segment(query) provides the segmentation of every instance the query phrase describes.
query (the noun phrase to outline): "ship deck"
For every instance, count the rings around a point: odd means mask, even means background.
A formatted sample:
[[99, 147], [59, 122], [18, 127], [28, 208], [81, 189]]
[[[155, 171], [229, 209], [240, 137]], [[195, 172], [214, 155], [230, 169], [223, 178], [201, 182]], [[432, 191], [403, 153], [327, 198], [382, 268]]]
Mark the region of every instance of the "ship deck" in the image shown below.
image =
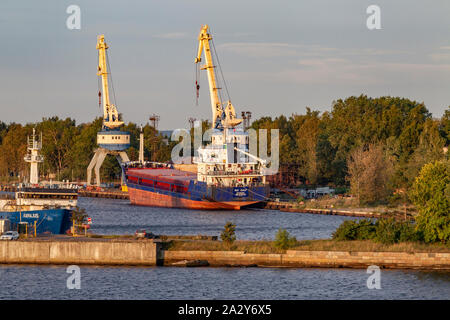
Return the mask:
[[137, 169], [133, 168], [127, 170], [127, 175], [143, 178], [162, 180], [172, 182], [189, 183], [189, 181], [197, 179], [197, 174], [191, 172], [183, 171], [175, 169], [163, 168], [157, 168], [153, 169], [151, 168], [141, 169]]

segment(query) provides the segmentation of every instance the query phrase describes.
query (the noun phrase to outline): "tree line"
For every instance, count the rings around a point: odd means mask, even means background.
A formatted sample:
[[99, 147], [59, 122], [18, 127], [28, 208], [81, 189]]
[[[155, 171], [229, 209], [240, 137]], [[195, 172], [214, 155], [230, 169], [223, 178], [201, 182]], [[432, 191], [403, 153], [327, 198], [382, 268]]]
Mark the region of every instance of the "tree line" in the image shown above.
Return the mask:
[[386, 97], [372, 98], [363, 95], [348, 97], [347, 99], [334, 101], [330, 110], [322, 113], [306, 108], [306, 114], [293, 114], [289, 118], [283, 115], [275, 118], [263, 117], [251, 123], [254, 129], [267, 128], [280, 128], [280, 167], [288, 166], [296, 168], [300, 183], [316, 185], [350, 186], [352, 194], [357, 195], [361, 203], [373, 203], [386, 201], [391, 197], [403, 198], [411, 187], [420, 170], [425, 164], [438, 160], [448, 160], [447, 148], [450, 141], [450, 108], [446, 109], [441, 119], [434, 119], [424, 104], [398, 97]]
[[[361, 202], [372, 203], [385, 200], [393, 194], [402, 198], [402, 192], [409, 189], [423, 166], [433, 161], [447, 159], [449, 153], [444, 152], [450, 141], [450, 108], [446, 109], [441, 119], [434, 119], [424, 104], [400, 97], [386, 97], [372, 98], [362, 95], [333, 101], [330, 111], [321, 112], [307, 108], [305, 114], [295, 113], [288, 117], [282, 115], [275, 118], [263, 117], [254, 121], [250, 127], [257, 129], [279, 129], [280, 137], [280, 171], [287, 167], [297, 175], [301, 184], [317, 185], [350, 186], [351, 192], [359, 197]], [[41, 167], [41, 173], [47, 177], [51, 174], [60, 180], [65, 179], [83, 181], [86, 177], [86, 169], [92, 157], [96, 144], [96, 134], [101, 129], [102, 119], [98, 118], [89, 123], [76, 124], [74, 119], [45, 118], [40, 122], [23, 125], [15, 123], [6, 124], [0, 121], [0, 175], [4, 181], [10, 181], [27, 175], [28, 166], [23, 160], [26, 150], [26, 137], [31, 134], [34, 127], [38, 133], [43, 133], [43, 153], [45, 160]], [[145, 138], [145, 159], [157, 161], [169, 161], [172, 148], [177, 142], [167, 142], [150, 124], [143, 127]], [[131, 133], [131, 146], [128, 153], [131, 160], [138, 160], [140, 126], [130, 122], [122, 129]], [[114, 157], [108, 157], [102, 167], [102, 179], [110, 181], [119, 177], [120, 169]], [[207, 126], [207, 120], [202, 125]]]
[[[18, 182], [28, 175], [29, 166], [23, 159], [27, 151], [27, 136], [31, 135], [34, 127], [37, 133], [42, 133], [42, 148], [41, 152], [45, 159], [39, 168], [41, 176], [48, 179], [52, 177], [57, 180], [86, 181], [86, 170], [96, 147], [97, 132], [101, 130], [102, 122], [101, 116], [89, 123], [76, 124], [76, 121], [70, 118], [62, 119], [55, 117], [43, 118], [40, 122], [23, 125], [15, 123], [6, 124], [0, 121], [0, 176], [2, 181], [7, 182], [11, 181]], [[165, 138], [147, 123], [142, 129], [145, 137], [144, 146], [145, 151], [144, 156], [148, 160], [152, 159], [156, 161], [170, 161], [170, 154], [173, 143], [166, 143]], [[130, 122], [124, 126], [123, 130], [131, 133], [131, 147], [127, 150], [130, 160], [138, 160], [139, 154], [139, 139], [140, 127]], [[120, 178], [120, 167], [114, 157], [108, 156], [103, 164], [101, 171], [102, 178], [106, 181], [113, 181]]]

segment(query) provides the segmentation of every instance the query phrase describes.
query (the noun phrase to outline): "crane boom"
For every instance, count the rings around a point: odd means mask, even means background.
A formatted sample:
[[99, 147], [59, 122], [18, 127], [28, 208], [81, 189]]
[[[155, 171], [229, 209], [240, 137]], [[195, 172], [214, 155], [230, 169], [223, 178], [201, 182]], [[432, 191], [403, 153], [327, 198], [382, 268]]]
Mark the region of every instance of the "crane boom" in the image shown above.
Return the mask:
[[204, 49], [205, 55], [205, 65], [200, 68], [207, 71], [208, 80], [210, 91], [210, 95], [212, 111], [212, 124], [213, 128], [216, 127], [217, 123], [220, 119], [222, 114], [222, 105], [218, 93], [218, 89], [216, 83], [216, 78], [214, 70], [215, 66], [213, 64], [210, 45], [209, 41], [213, 39], [208, 32], [208, 25], [204, 25], [201, 29], [198, 39], [199, 40], [198, 53], [196, 58], [195, 63], [201, 62], [201, 56]]
[[199, 68], [202, 70], [206, 70], [208, 78], [212, 111], [212, 128], [225, 127], [233, 127], [242, 122], [242, 119], [237, 119], [234, 107], [229, 100], [224, 111], [218, 92], [219, 88], [217, 86], [216, 77], [214, 69], [217, 66], [214, 66], [211, 52], [210, 41], [213, 37], [208, 33], [209, 25], [202, 25], [198, 39], [199, 43], [197, 55], [195, 59], [196, 64], [202, 62], [201, 56], [203, 51], [205, 56], [205, 65]]
[[264, 167], [267, 166], [267, 160], [262, 159], [254, 155], [244, 151], [235, 147], [234, 150], [235, 150], [248, 156], [262, 164]]
[[110, 103], [108, 81], [108, 76], [106, 50], [108, 46], [105, 41], [104, 35], [99, 35], [97, 42], [98, 55], [99, 59], [97, 76], [101, 76], [102, 81], [103, 103], [103, 127], [107, 128], [112, 129], [122, 126], [124, 123], [120, 119], [116, 106]]

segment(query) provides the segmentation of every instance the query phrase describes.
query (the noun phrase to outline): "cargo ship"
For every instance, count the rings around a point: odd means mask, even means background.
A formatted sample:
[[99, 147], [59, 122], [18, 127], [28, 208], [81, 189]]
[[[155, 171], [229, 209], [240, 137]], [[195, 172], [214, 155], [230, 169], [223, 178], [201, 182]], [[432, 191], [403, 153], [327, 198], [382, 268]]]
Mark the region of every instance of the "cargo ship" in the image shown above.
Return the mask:
[[265, 178], [258, 168], [258, 163], [198, 163], [198, 174], [175, 169], [170, 165], [162, 163], [145, 162], [143, 163], [129, 163], [124, 165], [126, 183], [131, 203], [137, 205], [212, 210], [226, 209], [231, 210], [238, 210], [255, 205], [266, 200], [269, 193], [269, 187], [265, 182]]
[[[210, 143], [199, 148], [193, 158], [193, 162], [196, 166], [196, 172], [191, 172], [175, 169], [173, 165], [169, 164], [142, 161], [124, 163], [122, 166], [131, 204], [138, 205], [212, 210], [219, 209], [238, 210], [258, 204], [267, 200], [270, 190], [265, 178], [266, 161], [249, 153], [249, 136], [244, 127], [242, 129], [237, 126], [243, 121], [237, 118], [235, 110], [229, 98], [224, 104], [220, 98], [219, 91], [216, 81], [215, 67], [213, 63], [212, 52], [215, 46], [210, 46], [211, 37], [208, 26], [204, 25], [200, 30], [198, 54], [195, 60], [196, 65], [202, 61], [202, 51], [205, 56], [205, 65], [200, 68], [207, 71], [211, 99], [212, 117], [211, 139]], [[196, 80], [197, 97], [199, 87]]]
[[78, 194], [76, 188], [70, 185], [60, 186], [46, 186], [39, 184], [38, 163], [43, 162], [44, 158], [38, 153], [42, 147], [42, 134], [39, 140], [33, 128], [33, 136], [28, 138], [28, 152], [24, 159], [25, 161], [30, 163], [30, 181], [25, 184], [20, 184], [14, 194], [8, 193], [0, 194], [0, 224], [1, 228], [0, 233], [11, 230], [15, 230], [25, 233], [29, 230], [33, 230], [38, 234], [46, 233], [53, 234], [64, 234], [71, 226], [71, 212], [77, 205]]

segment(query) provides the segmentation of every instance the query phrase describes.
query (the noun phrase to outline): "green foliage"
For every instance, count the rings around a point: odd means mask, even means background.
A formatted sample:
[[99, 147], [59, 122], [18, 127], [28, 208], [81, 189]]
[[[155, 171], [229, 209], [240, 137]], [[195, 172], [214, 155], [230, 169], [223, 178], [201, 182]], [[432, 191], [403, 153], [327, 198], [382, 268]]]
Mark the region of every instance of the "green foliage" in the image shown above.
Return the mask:
[[413, 184], [421, 169], [425, 164], [436, 161], [442, 160], [445, 156], [443, 152], [446, 143], [446, 139], [442, 137], [439, 128], [439, 121], [429, 119], [424, 123], [423, 130], [419, 137], [419, 142], [417, 147], [411, 155], [406, 167], [404, 174], [410, 184]]
[[422, 240], [421, 233], [415, 230], [415, 225], [408, 221], [397, 221], [392, 218], [382, 218], [374, 222], [368, 219], [356, 220], [348, 220], [343, 222], [333, 234], [333, 239], [338, 241], [351, 240], [373, 240], [385, 244], [391, 244], [401, 242], [405, 242], [418, 241]]
[[236, 225], [235, 225], [231, 222], [227, 222], [224, 227], [224, 229], [221, 234], [220, 236], [222, 241], [229, 245], [231, 245], [236, 239], [235, 231]]
[[441, 135], [445, 140], [446, 138], [446, 145], [448, 146], [450, 143], [450, 107], [448, 107], [445, 111], [441, 119], [439, 127], [439, 132], [440, 130]]
[[392, 170], [391, 162], [386, 158], [384, 150], [382, 145], [372, 145], [357, 147], [351, 152], [347, 162], [348, 166], [348, 179], [350, 183], [351, 193], [356, 196], [361, 205], [371, 205], [386, 201], [391, 192], [389, 180]]
[[73, 211], [72, 209], [71, 218], [72, 224], [76, 226], [77, 231], [82, 231], [83, 229], [81, 226], [81, 225], [86, 223], [88, 215], [86, 213], [85, 209], [83, 208], [76, 207]]
[[12, 123], [2, 131], [2, 144], [0, 147], [0, 175], [2, 176], [15, 177], [19, 175], [23, 176], [26, 172], [26, 163], [22, 160], [26, 153], [26, 144], [27, 134], [31, 134], [31, 131], [19, 124]]
[[396, 192], [398, 193], [393, 193], [388, 199], [388, 206], [391, 207], [397, 207], [407, 202], [407, 199], [406, 194], [400, 193]]
[[417, 241], [422, 240], [421, 233], [416, 231], [413, 223], [409, 222], [401, 221], [397, 221], [391, 217], [387, 219], [379, 219], [376, 224], [376, 241], [385, 244], [392, 244], [402, 242], [413, 241]]
[[274, 243], [275, 247], [276, 247], [280, 249], [285, 250], [296, 245], [297, 245], [297, 241], [295, 237], [291, 236], [290, 235], [288, 231], [284, 229], [279, 229], [276, 235]]
[[[424, 164], [436, 160], [442, 160], [442, 147], [449, 144], [450, 120], [450, 109], [446, 110], [441, 120], [432, 120], [431, 115], [422, 103], [396, 97], [386, 97], [372, 98], [362, 95], [337, 100], [333, 102], [331, 111], [322, 113], [306, 108], [305, 114], [293, 114], [289, 117], [281, 116], [275, 118], [265, 117], [255, 120], [252, 124], [252, 129], [279, 129], [280, 137], [280, 172], [287, 172], [278, 181], [291, 185], [303, 183], [314, 184], [323, 184], [330, 183], [336, 186], [348, 185], [349, 170], [347, 160], [355, 149], [373, 144], [383, 145], [386, 158], [393, 163], [393, 169], [388, 176], [393, 188], [409, 188]], [[39, 170], [43, 175], [56, 174], [56, 179], [71, 179], [80, 180], [86, 178], [86, 169], [96, 147], [96, 136], [101, 127], [102, 121], [101, 116], [90, 123], [78, 124], [71, 118], [62, 119], [54, 117], [44, 119], [37, 123], [24, 125], [0, 123], [0, 175], [4, 179], [27, 175], [28, 166], [23, 160], [26, 150], [26, 138], [35, 126], [38, 133], [43, 132], [44, 147], [42, 151], [45, 159]], [[172, 147], [178, 142], [169, 142], [148, 123], [143, 126], [145, 137], [145, 160], [160, 161], [170, 161]], [[131, 132], [131, 146], [128, 152], [131, 161], [138, 159], [140, 125], [130, 122], [121, 129]], [[100, 174], [104, 181], [118, 178], [120, 169], [115, 158], [107, 158]], [[202, 126], [204, 130], [210, 126], [204, 120]]]
[[416, 230], [416, 227], [414, 223], [410, 222], [402, 222], [399, 228], [398, 242], [414, 242], [423, 241], [424, 237], [422, 232], [418, 230]]
[[348, 220], [344, 221], [332, 235], [333, 239], [341, 241], [344, 240], [369, 240], [375, 238], [375, 224], [371, 220], [365, 219], [360, 220]]
[[370, 240], [374, 238], [375, 236], [375, 229], [376, 231], [375, 225], [371, 220], [367, 219], [361, 219], [363, 220], [359, 220], [358, 225], [357, 234], [357, 238], [360, 240]]
[[[332, 183], [336, 185], [346, 185], [348, 172], [347, 160], [351, 152], [359, 147], [364, 147], [371, 144], [379, 144], [385, 146], [386, 158], [394, 164], [388, 179], [393, 182], [395, 188], [409, 186], [423, 163], [424, 159], [435, 158], [440, 155], [439, 151], [443, 141], [438, 135], [447, 136], [449, 112], [439, 123], [431, 119], [431, 115], [423, 104], [407, 99], [395, 97], [386, 97], [372, 98], [362, 95], [334, 101], [331, 112], [320, 113], [307, 108], [305, 115], [294, 114], [288, 118], [281, 116], [274, 119], [270, 117], [263, 117], [253, 122], [252, 129], [264, 129], [278, 128], [280, 133], [280, 161], [281, 171], [293, 164], [298, 168], [296, 172], [289, 172], [290, 176], [295, 176], [296, 181], [282, 181], [289, 184], [296, 183]], [[431, 143], [433, 147], [429, 155], [426, 146]]]
[[339, 195], [341, 195], [347, 193], [349, 189], [345, 187], [336, 187], [334, 193], [334, 194]]
[[357, 97], [350, 97], [344, 100], [337, 100], [333, 105], [333, 109], [330, 115], [325, 121], [322, 137], [328, 140], [328, 151], [319, 155], [325, 159], [318, 159], [324, 162], [328, 162], [331, 169], [335, 171], [333, 175], [335, 179], [343, 179], [346, 174], [345, 161], [350, 151], [355, 147], [378, 142], [385, 142], [390, 138], [394, 138], [398, 143], [396, 151], [398, 158], [407, 159], [417, 146], [420, 133], [424, 122], [431, 116], [424, 105], [411, 100], [392, 97], [369, 98], [364, 95]]
[[356, 221], [352, 220], [346, 220], [338, 227], [332, 235], [332, 239], [341, 241], [345, 240], [356, 240], [357, 238], [357, 231], [358, 225]]
[[377, 221], [376, 234], [376, 240], [384, 244], [392, 244], [398, 242], [399, 239], [400, 227], [395, 221], [394, 219], [381, 219]]
[[426, 242], [438, 242], [436, 241], [446, 242], [450, 242], [450, 160], [438, 161], [428, 164], [423, 167], [415, 181], [410, 192], [411, 199], [418, 209], [419, 213], [416, 219], [417, 223], [417, 227], [423, 234]]
[[[40, 165], [40, 172], [44, 179], [49, 179], [49, 174], [55, 174], [57, 180], [67, 179], [76, 180], [85, 179], [87, 167], [97, 146], [97, 134], [102, 128], [102, 118], [100, 117], [91, 122], [77, 125], [72, 118], [60, 119], [56, 117], [44, 118], [39, 123], [23, 125], [12, 123], [7, 125], [0, 121], [0, 175], [3, 180], [19, 176], [23, 177], [28, 175], [28, 166], [23, 160], [26, 150], [27, 136], [31, 135], [33, 127], [39, 136], [42, 132], [43, 145], [42, 152], [44, 158], [44, 163]], [[163, 161], [170, 161], [170, 152], [174, 143], [165, 143], [162, 135], [157, 132], [147, 123], [143, 128], [145, 137], [145, 152], [144, 156], [146, 160]], [[101, 169], [102, 181], [120, 178], [121, 169], [115, 157], [107, 157]], [[121, 129], [131, 133], [131, 146], [127, 152], [132, 161], [138, 159], [139, 139], [140, 128], [135, 124], [130, 122]]]

